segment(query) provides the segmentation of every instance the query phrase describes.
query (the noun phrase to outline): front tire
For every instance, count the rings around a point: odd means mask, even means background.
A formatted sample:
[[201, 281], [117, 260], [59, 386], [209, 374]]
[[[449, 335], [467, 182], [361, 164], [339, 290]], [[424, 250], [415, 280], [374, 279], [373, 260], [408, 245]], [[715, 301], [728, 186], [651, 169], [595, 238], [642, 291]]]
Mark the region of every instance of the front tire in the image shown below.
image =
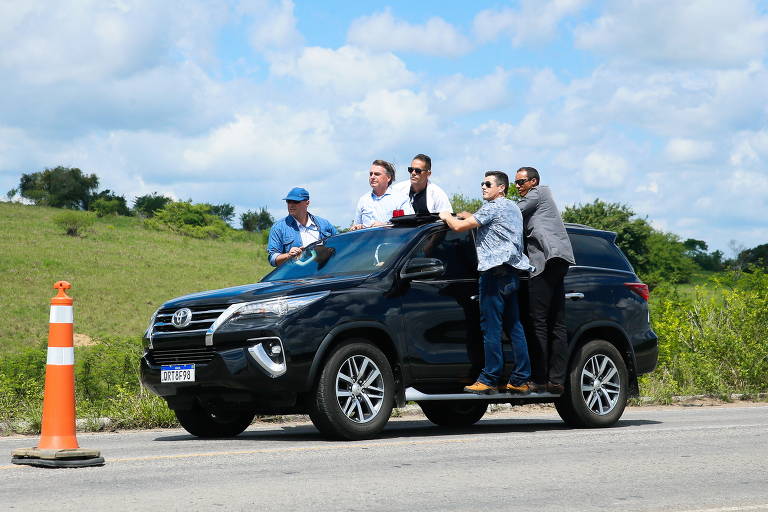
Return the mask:
[[381, 433], [389, 418], [394, 404], [394, 379], [389, 361], [381, 350], [365, 340], [358, 339], [349, 341], [334, 349], [323, 368], [309, 404], [309, 415], [314, 425], [325, 435], [336, 439], [356, 440], [369, 438]]
[[626, 406], [628, 395], [628, 373], [626, 365], [620, 353], [615, 346], [604, 340], [593, 340], [579, 348], [573, 358], [573, 364], [568, 375], [564, 393], [555, 403], [556, 409], [563, 420], [569, 425], [579, 427], [606, 427], [615, 424], [621, 416]]
[[488, 406], [487, 402], [483, 402], [472, 400], [459, 400], [455, 401], [431, 401], [417, 402], [424, 414], [431, 422], [444, 427], [467, 427], [472, 425], [479, 421], [485, 414]]
[[244, 431], [251, 423], [255, 417], [255, 413], [248, 411], [231, 411], [215, 413], [207, 410], [198, 405], [190, 410], [178, 410], [174, 411], [177, 418], [184, 429], [191, 434], [203, 438], [210, 438], [233, 437], [238, 435]]

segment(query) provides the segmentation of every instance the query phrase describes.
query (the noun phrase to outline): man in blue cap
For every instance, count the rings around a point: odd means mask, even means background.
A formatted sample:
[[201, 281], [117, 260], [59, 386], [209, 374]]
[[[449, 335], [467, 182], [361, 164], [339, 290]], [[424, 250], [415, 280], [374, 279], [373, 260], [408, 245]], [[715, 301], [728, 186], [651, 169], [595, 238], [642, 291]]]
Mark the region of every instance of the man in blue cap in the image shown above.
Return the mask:
[[312, 243], [324, 239], [337, 233], [336, 228], [327, 220], [313, 215], [308, 212], [309, 200], [309, 194], [306, 189], [299, 187], [293, 187], [285, 198], [289, 215], [275, 223], [271, 229], [267, 249], [269, 263], [273, 266], [278, 266], [290, 259], [301, 255], [303, 248]]

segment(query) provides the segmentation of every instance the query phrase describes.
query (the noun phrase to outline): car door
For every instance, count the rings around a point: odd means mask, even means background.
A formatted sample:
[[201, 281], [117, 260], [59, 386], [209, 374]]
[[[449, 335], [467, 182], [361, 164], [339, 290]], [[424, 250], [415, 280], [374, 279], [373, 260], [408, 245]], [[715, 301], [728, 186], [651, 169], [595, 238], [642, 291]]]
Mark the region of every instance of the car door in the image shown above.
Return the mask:
[[418, 381], [461, 383], [474, 381], [483, 364], [482, 341], [479, 326], [478, 286], [477, 260], [472, 232], [458, 232], [443, 230], [427, 235], [410, 254], [409, 258], [437, 258], [445, 265], [445, 272], [442, 276], [424, 279], [414, 279], [403, 283], [402, 304], [402, 314], [408, 363], [412, 378]]

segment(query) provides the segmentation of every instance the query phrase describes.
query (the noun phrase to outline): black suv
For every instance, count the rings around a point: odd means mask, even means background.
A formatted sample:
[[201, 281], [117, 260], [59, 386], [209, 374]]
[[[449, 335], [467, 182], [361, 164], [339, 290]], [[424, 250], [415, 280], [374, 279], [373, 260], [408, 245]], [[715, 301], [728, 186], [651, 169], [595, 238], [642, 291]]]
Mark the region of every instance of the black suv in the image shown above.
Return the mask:
[[[462, 393], [462, 387], [475, 381], [484, 363], [479, 319], [477, 263], [472, 231], [459, 233], [448, 230], [444, 223], [432, 215], [395, 218], [393, 225], [344, 233], [308, 247], [300, 258], [280, 266], [258, 283], [189, 295], [166, 302], [153, 316], [145, 336], [146, 351], [140, 362], [143, 385], [165, 399], [186, 431], [201, 437], [233, 436], [242, 432], [257, 414], [308, 413], [318, 430], [334, 438], [359, 439], [376, 435], [384, 428], [393, 407], [415, 400], [430, 421], [443, 426], [468, 426], [480, 420], [490, 403], [554, 402], [562, 419], [569, 425], [595, 427], [612, 425], [621, 417], [628, 397], [638, 394], [637, 376], [655, 369], [658, 352], [657, 337], [649, 326], [648, 291], [614, 242], [615, 234], [579, 225], [567, 224], [577, 264], [571, 267], [565, 280], [567, 325], [570, 351], [568, 376], [563, 396], [546, 393], [477, 395]], [[510, 350], [508, 340], [504, 340], [505, 353]]]

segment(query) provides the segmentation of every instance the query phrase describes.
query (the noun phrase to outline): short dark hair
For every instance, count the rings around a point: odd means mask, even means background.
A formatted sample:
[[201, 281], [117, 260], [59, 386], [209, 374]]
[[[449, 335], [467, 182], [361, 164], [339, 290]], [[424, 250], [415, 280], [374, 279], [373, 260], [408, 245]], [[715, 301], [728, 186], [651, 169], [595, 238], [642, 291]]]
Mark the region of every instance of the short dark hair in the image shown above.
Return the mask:
[[531, 167], [520, 167], [517, 172], [525, 171], [528, 179], [534, 179], [534, 177], [537, 181], [536, 185], [540, 185], [540, 177], [539, 173], [535, 168]]
[[431, 158], [428, 156], [424, 154], [418, 154], [411, 159], [413, 160], [420, 160], [424, 162], [427, 171], [431, 171]]
[[393, 164], [384, 160], [377, 159], [373, 161], [371, 165], [383, 167], [390, 178], [389, 185], [391, 185], [395, 181], [395, 177], [396, 173], [395, 168]]
[[501, 171], [488, 171], [485, 173], [485, 177], [491, 176], [495, 177], [497, 184], [502, 184], [504, 187], [504, 193], [506, 197], [509, 185], [509, 180], [507, 174]]

